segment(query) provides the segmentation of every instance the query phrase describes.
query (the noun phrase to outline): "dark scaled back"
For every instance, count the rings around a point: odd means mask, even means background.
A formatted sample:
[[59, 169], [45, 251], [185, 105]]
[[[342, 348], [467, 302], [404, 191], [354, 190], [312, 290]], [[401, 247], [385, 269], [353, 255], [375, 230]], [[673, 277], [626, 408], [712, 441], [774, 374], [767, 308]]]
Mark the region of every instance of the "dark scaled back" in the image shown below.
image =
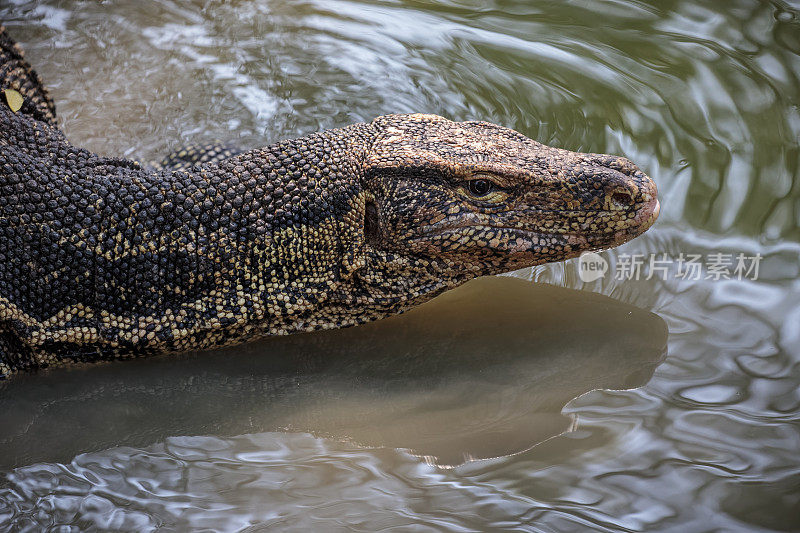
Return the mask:
[[236, 143], [230, 142], [218, 142], [202, 144], [189, 144], [169, 154], [159, 161], [149, 163], [148, 166], [155, 169], [184, 170], [199, 164], [210, 163], [219, 163], [229, 158], [244, 152]]

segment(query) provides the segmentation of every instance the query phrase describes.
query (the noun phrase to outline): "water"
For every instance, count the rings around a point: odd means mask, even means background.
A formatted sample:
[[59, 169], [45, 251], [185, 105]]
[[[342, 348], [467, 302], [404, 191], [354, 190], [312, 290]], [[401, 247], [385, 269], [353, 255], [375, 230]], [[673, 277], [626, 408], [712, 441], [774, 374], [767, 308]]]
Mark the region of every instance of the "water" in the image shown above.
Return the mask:
[[[625, 154], [659, 183], [662, 217], [644, 236], [601, 256], [610, 264], [606, 277], [581, 282], [576, 260], [470, 284], [403, 317], [344, 331], [272, 340], [231, 350], [46, 372], [0, 383], [0, 524], [6, 529], [72, 529], [365, 530], [557, 530], [800, 531], [800, 154], [800, 5], [777, 1], [453, 1], [431, 4], [413, 1], [356, 1], [27, 3], [0, 1], [0, 16], [52, 90], [64, 130], [75, 143], [102, 153], [152, 160], [187, 142], [234, 139], [247, 148], [392, 112], [429, 111], [459, 120], [484, 119], [512, 127], [543, 142], [575, 150]], [[761, 256], [757, 279], [715, 279], [711, 255]], [[701, 279], [680, 279], [677, 260], [682, 253], [703, 255]], [[644, 268], [639, 280], [625, 270], [633, 257], [673, 260], [663, 270]]]

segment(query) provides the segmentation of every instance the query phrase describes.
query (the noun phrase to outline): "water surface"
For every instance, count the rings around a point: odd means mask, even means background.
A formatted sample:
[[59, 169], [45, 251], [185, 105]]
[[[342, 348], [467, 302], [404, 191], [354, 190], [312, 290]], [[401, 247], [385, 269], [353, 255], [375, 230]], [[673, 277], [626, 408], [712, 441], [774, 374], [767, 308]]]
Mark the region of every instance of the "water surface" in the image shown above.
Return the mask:
[[[432, 112], [457, 120], [492, 120], [546, 143], [574, 150], [623, 154], [647, 171], [659, 185], [662, 217], [644, 236], [602, 255], [610, 266], [606, 277], [584, 284], [575, 261], [517, 272], [514, 279], [481, 280], [403, 317], [345, 331], [273, 340], [228, 351], [46, 372], [0, 383], [0, 522], [9, 530], [55, 526], [112, 530], [261, 529], [577, 530], [788, 531], [800, 529], [800, 162], [800, 11], [795, 3], [776, 1], [448, 1], [444, 2], [301, 0], [239, 2], [2, 2], [0, 16], [50, 86], [63, 128], [73, 142], [104, 154], [155, 159], [187, 142], [232, 139], [249, 148], [391, 112]], [[674, 260], [665, 272], [616, 277], [632, 256], [678, 259], [681, 254], [761, 256], [758, 277], [719, 279], [706, 268], [697, 279], [680, 279]]]

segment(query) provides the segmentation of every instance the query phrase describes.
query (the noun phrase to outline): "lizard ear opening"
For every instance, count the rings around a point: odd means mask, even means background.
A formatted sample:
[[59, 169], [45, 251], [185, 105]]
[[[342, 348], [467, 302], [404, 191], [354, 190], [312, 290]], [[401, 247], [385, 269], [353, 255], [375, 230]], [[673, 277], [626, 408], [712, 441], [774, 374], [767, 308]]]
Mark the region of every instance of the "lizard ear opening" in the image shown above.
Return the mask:
[[378, 208], [374, 200], [368, 200], [365, 204], [364, 231], [365, 241], [371, 246], [376, 247], [379, 245], [382, 239], [382, 230], [379, 218], [379, 213]]

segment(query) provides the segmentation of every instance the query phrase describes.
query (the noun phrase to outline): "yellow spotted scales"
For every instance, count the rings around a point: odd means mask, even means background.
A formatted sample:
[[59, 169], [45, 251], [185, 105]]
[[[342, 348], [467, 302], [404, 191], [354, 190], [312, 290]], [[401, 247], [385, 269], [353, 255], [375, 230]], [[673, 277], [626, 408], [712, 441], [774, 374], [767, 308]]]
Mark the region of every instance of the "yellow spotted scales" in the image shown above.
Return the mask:
[[469, 279], [577, 256], [584, 251], [616, 246], [647, 230], [658, 214], [655, 184], [635, 166], [623, 157], [571, 152], [542, 145], [510, 129], [483, 122], [453, 122], [438, 116], [421, 114], [389, 115], [240, 153], [230, 146], [189, 147], [148, 168], [132, 160], [102, 157], [70, 144], [56, 125], [54, 103], [6, 31], [0, 27], [0, 89], [21, 95], [19, 108], [0, 107], [0, 375], [70, 362], [125, 358], [145, 354], [222, 346], [264, 336], [349, 326], [399, 313]]

